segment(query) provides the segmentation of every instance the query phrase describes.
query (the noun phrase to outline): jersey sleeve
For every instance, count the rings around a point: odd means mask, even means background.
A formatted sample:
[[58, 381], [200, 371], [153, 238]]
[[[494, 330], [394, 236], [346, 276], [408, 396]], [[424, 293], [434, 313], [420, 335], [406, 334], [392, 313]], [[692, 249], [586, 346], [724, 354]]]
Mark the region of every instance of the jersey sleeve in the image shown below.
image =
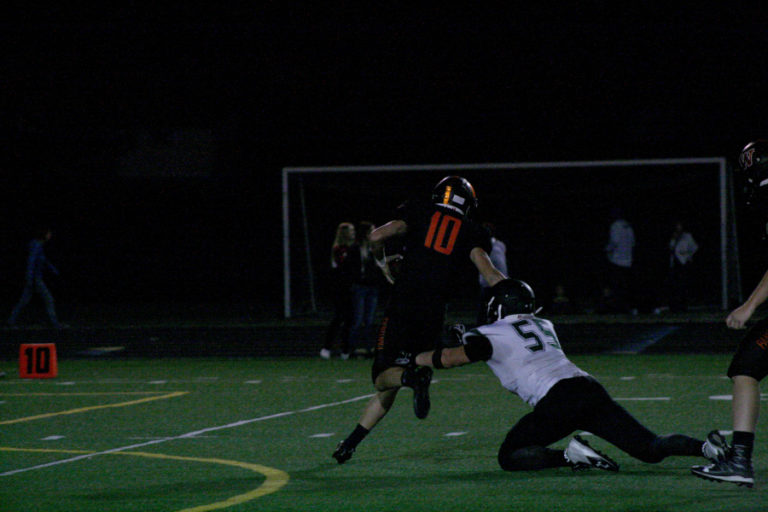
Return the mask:
[[489, 339], [478, 331], [474, 329], [464, 334], [462, 339], [467, 357], [469, 358], [471, 362], [486, 361], [492, 357], [493, 351], [492, 345]]
[[469, 240], [470, 250], [476, 247], [480, 247], [487, 253], [490, 255], [493, 247], [490, 232], [484, 227], [473, 223]]

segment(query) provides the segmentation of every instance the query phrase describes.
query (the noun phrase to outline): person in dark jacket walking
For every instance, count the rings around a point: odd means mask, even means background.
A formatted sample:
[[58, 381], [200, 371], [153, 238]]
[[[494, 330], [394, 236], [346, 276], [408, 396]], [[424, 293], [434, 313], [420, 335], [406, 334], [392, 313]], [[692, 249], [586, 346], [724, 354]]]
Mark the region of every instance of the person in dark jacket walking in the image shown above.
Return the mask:
[[19, 316], [22, 311], [29, 303], [36, 291], [44, 301], [46, 311], [51, 325], [55, 328], [62, 328], [56, 313], [54, 299], [43, 279], [45, 271], [49, 271], [55, 275], [59, 275], [58, 269], [45, 257], [44, 246], [52, 237], [52, 231], [47, 227], [40, 230], [35, 238], [30, 241], [27, 263], [24, 289], [19, 300], [13, 309], [7, 321], [8, 327], [15, 327]]

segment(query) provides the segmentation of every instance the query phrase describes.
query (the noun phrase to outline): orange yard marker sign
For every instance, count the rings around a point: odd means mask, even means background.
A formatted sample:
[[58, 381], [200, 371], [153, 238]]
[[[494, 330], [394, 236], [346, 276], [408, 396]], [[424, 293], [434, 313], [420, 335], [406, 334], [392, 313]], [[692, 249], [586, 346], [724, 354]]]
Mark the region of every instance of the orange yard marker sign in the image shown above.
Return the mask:
[[19, 373], [21, 378], [52, 378], [56, 377], [58, 372], [57, 363], [56, 348], [54, 343], [38, 343], [34, 344], [21, 344], [20, 348], [19, 363]]

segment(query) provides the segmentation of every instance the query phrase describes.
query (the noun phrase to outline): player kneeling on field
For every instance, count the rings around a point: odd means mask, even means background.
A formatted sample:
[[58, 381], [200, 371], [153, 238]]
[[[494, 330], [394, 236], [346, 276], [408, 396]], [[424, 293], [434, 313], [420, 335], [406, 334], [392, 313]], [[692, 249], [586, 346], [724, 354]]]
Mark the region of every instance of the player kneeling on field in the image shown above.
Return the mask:
[[717, 432], [711, 432], [705, 441], [678, 434], [659, 436], [649, 430], [613, 400], [597, 380], [568, 360], [561, 347], [552, 323], [535, 315], [535, 297], [530, 285], [518, 280], [508, 279], [495, 285], [487, 310], [487, 324], [464, 333], [463, 326], [454, 326], [451, 331], [462, 341], [460, 346], [419, 353], [416, 364], [440, 369], [459, 366], [484, 360], [506, 388], [519, 396], [533, 407], [533, 411], [522, 417], [509, 431], [498, 452], [498, 462], [505, 471], [530, 470], [567, 466], [577, 469], [593, 467], [610, 471], [618, 471], [618, 464], [592, 447], [579, 436], [575, 436], [565, 449], [549, 449], [549, 445], [579, 430], [585, 430], [604, 439], [637, 459], [650, 463], [656, 463], [671, 455], [686, 456], [702, 456], [712, 461], [723, 459], [728, 449], [725, 439]]

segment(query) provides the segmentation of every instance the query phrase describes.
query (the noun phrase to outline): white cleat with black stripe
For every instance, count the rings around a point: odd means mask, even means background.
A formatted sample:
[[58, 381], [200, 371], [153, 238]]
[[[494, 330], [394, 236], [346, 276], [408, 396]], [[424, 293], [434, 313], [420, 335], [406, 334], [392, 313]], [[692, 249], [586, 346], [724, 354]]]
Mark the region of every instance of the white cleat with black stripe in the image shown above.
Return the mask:
[[702, 447], [702, 455], [713, 463], [717, 463], [725, 460], [730, 451], [730, 447], [727, 442], [726, 438], [717, 430], [713, 430], [708, 435]]
[[564, 456], [566, 460], [571, 466], [574, 471], [592, 468], [597, 468], [603, 470], [616, 472], [619, 471], [619, 465], [609, 457], [594, 449], [590, 446], [588, 442], [577, 435], [570, 442], [564, 452]]

